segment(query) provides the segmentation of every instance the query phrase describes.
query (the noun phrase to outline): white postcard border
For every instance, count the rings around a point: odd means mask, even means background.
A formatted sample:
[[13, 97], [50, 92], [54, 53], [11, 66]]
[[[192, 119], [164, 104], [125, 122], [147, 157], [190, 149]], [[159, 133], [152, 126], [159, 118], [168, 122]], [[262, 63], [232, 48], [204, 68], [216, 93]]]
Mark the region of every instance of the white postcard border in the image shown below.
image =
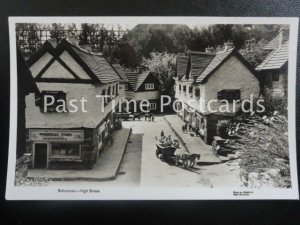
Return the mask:
[[[175, 200], [179, 199], [188, 200], [203, 199], [207, 200], [226, 199], [240, 200], [243, 199], [299, 199], [297, 172], [296, 137], [296, 76], [298, 33], [298, 26], [299, 18], [285, 17], [9, 17], [9, 24], [10, 50], [10, 119], [9, 146], [9, 151], [6, 193], [6, 200], [126, 200], [158, 199], [165, 200]], [[57, 23], [62, 21], [65, 23], [94, 23], [117, 24], [128, 24], [132, 23], [147, 24], [184, 24], [188, 22], [195, 25], [208, 24], [290, 24], [290, 42], [288, 72], [288, 98], [289, 148], [292, 188], [286, 189], [281, 189], [277, 188], [269, 189], [231, 188], [192, 188], [154, 187], [150, 188], [146, 187], [101, 187], [97, 186], [81, 187], [88, 189], [98, 188], [101, 192], [97, 193], [69, 192], [59, 192], [57, 187], [20, 187], [14, 186], [16, 155], [17, 125], [17, 72], [15, 23]], [[60, 187], [60, 189], [70, 190], [79, 188], [73, 188], [70, 181], [69, 187]], [[248, 195], [234, 195], [234, 193], [248, 193]]]

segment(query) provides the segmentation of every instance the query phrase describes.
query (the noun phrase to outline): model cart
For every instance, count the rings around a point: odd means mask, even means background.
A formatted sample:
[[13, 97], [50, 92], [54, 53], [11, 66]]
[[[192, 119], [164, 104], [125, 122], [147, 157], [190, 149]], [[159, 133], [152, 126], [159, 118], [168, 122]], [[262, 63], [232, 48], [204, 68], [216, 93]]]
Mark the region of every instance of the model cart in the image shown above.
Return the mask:
[[172, 144], [161, 143], [163, 142], [157, 140], [156, 145], [156, 157], [160, 159], [161, 161], [166, 162], [169, 164], [177, 166], [181, 166], [183, 168], [193, 168], [196, 162], [196, 159], [200, 159], [200, 155], [198, 154], [194, 154], [186, 152], [181, 154], [175, 154], [176, 151], [179, 147], [180, 149], [179, 142], [175, 140]]

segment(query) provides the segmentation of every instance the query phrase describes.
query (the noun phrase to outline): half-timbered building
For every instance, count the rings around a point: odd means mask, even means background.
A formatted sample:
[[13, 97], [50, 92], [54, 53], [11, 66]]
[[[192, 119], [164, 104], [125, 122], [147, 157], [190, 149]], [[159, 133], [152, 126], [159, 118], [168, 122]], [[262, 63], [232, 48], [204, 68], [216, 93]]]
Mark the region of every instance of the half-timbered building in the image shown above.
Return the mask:
[[[101, 54], [92, 53], [90, 49], [79, 46], [76, 37], [69, 37], [71, 38], [61, 40], [59, 43], [55, 40], [48, 40], [44, 44], [28, 61], [28, 66], [41, 94], [31, 94], [26, 97], [26, 117], [27, 141], [28, 151], [33, 153], [32, 168], [92, 168], [114, 129], [114, 109], [117, 105], [120, 98], [119, 91], [119, 75]], [[47, 107], [47, 98], [48, 98], [54, 103]], [[57, 107], [63, 105], [62, 102], [65, 102], [65, 107]]]

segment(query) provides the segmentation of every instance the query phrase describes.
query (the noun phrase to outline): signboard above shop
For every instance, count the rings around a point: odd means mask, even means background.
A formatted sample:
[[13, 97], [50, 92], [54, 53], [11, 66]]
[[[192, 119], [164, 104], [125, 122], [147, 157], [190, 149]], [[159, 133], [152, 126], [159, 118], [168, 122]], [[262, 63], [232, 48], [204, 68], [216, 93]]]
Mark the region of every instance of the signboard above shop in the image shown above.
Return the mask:
[[30, 130], [30, 141], [39, 141], [58, 142], [83, 142], [84, 140], [84, 131], [82, 130]]

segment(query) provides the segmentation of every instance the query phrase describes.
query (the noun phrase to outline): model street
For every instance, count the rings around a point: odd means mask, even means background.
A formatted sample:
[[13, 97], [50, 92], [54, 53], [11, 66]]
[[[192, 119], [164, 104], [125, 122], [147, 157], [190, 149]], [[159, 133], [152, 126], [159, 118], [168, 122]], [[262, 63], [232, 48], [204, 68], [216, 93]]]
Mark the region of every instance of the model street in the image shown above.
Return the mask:
[[[118, 175], [115, 180], [98, 182], [94, 181], [72, 181], [72, 186], [77, 187], [94, 186], [96, 187], [111, 186], [115, 187], [120, 186], [141, 186], [148, 187], [163, 186], [202, 187], [208, 188], [217, 187], [240, 187], [242, 183], [239, 176], [239, 168], [237, 160], [224, 163], [198, 166], [198, 170], [194, 171], [191, 171], [165, 163], [158, 159], [155, 154], [156, 147], [155, 142], [155, 136], [159, 136], [161, 131], [163, 130], [166, 136], [170, 134], [173, 138], [177, 138], [163, 116], [156, 116], [154, 121], [152, 122], [145, 121], [143, 117], [140, 121], [123, 121], [123, 128], [132, 128], [132, 132], [122, 161], [120, 167]], [[68, 181], [52, 181], [48, 186], [68, 186]]]

